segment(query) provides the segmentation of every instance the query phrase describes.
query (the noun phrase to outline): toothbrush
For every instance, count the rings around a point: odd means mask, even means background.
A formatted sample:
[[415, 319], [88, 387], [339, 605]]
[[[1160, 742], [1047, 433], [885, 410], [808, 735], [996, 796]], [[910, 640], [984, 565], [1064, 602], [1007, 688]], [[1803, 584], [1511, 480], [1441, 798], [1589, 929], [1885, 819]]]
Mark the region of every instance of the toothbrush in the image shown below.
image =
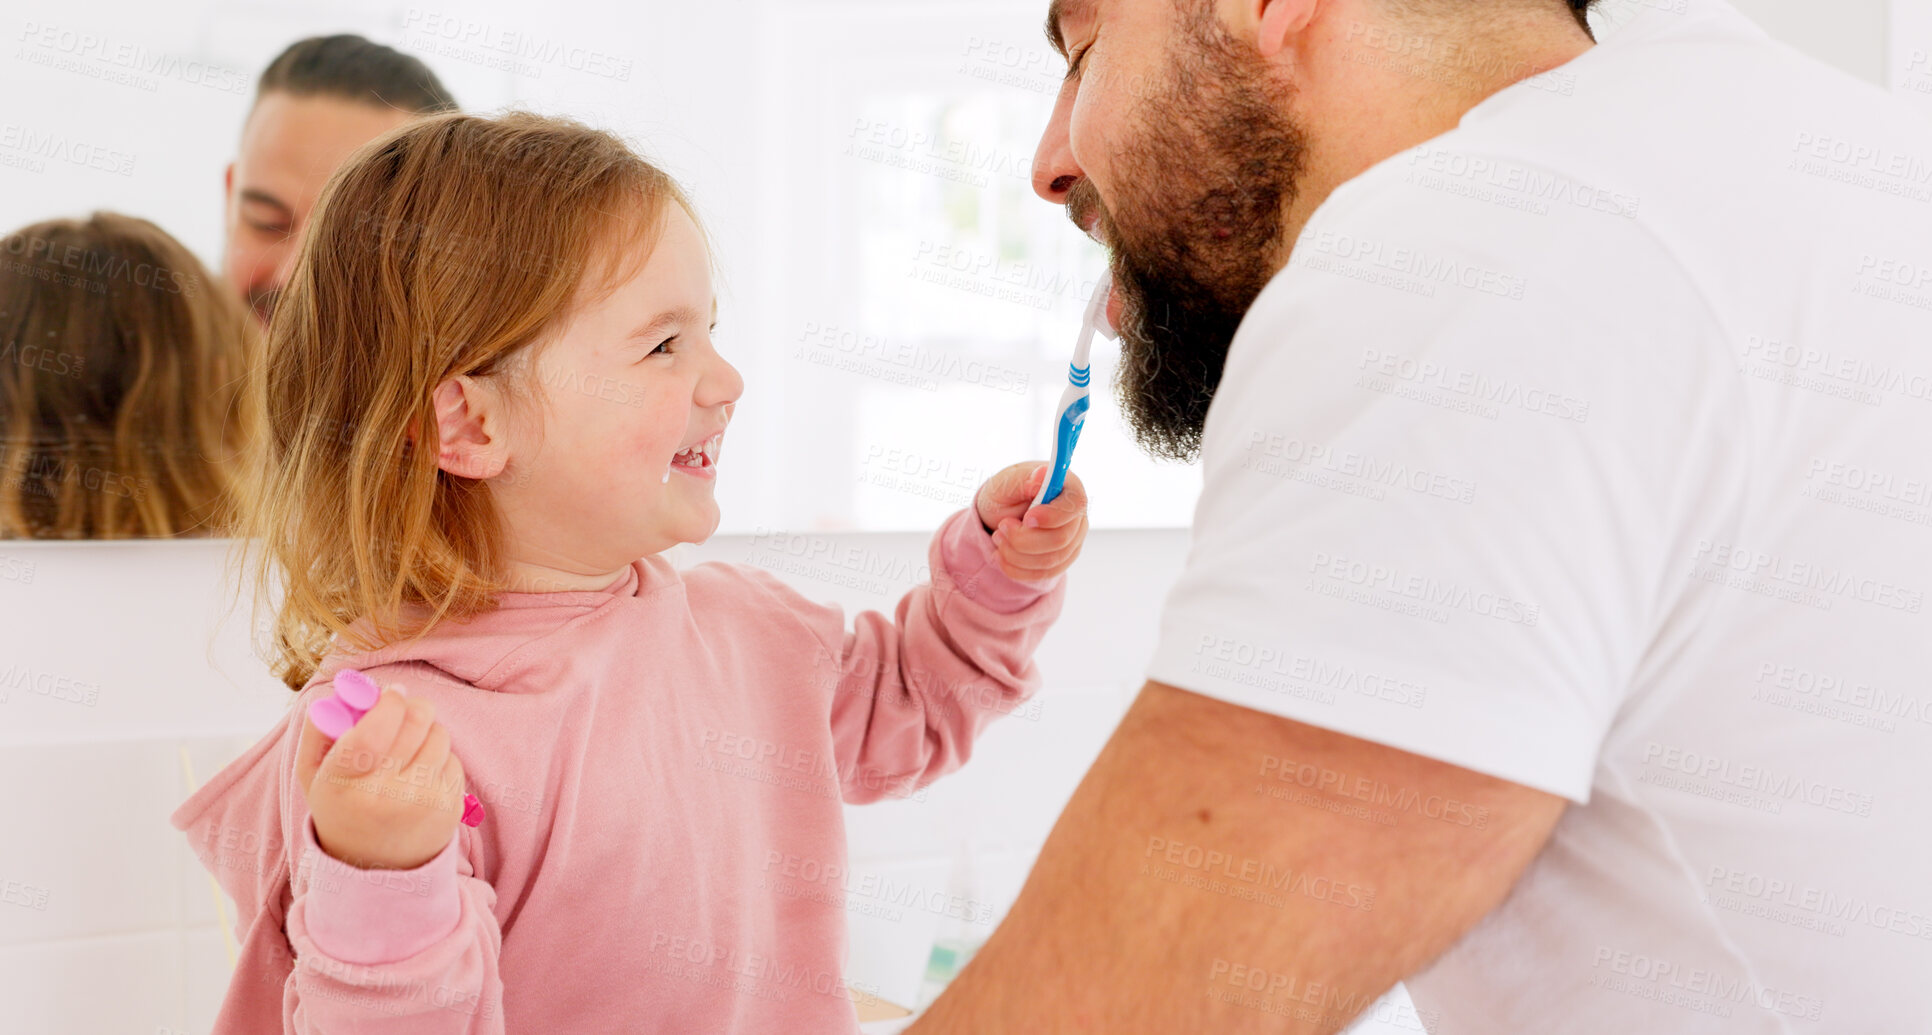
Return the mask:
[[[344, 668], [333, 677], [333, 693], [313, 699], [307, 713], [319, 730], [334, 740], [339, 740], [380, 698], [380, 689], [374, 681], [358, 670]], [[475, 828], [483, 821], [484, 809], [474, 794], [466, 793], [463, 800], [462, 823]]]
[[1063, 393], [1057, 410], [1051, 472], [1044, 482], [1034, 505], [1049, 503], [1061, 493], [1075, 447], [1090, 404], [1090, 347], [1096, 330], [1111, 341], [1118, 334], [1108, 321], [1106, 311], [1111, 292], [1111, 273], [1102, 272], [1087, 306], [1074, 355], [1069, 367], [1069, 384]]

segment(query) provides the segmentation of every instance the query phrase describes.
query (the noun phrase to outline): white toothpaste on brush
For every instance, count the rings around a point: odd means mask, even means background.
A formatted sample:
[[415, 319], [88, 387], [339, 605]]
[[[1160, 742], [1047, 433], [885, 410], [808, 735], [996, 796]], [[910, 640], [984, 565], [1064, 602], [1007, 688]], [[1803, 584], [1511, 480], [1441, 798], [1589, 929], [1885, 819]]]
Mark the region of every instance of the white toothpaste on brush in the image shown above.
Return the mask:
[[1090, 347], [1096, 331], [1112, 341], [1118, 334], [1108, 318], [1108, 306], [1112, 288], [1110, 272], [1103, 272], [1088, 303], [1069, 372], [1069, 385], [1063, 392], [1056, 415], [1051, 468], [1034, 505], [1049, 503], [1061, 493], [1075, 447], [1090, 404]]

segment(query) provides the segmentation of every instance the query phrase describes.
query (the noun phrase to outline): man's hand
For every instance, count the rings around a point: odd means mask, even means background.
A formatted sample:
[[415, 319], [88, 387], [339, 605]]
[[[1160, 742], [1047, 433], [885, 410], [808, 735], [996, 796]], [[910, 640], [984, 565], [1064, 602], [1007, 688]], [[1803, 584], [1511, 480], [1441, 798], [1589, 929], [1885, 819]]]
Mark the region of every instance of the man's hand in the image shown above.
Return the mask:
[[[1013, 909], [982, 950], [907, 1035], [1088, 1032], [1336, 1032], [1396, 982], [1424, 967], [1499, 903], [1547, 840], [1566, 803], [1562, 798], [1441, 762], [1149, 682], [1063, 812]], [[1393, 808], [1372, 820], [1359, 817], [1350, 790], [1364, 781], [1400, 796], [1459, 803], [1455, 811]], [[1317, 1006], [1283, 1012], [1251, 1008], [1257, 972], [1268, 986], [1324, 989]], [[1304, 779], [1310, 774], [1345, 774], [1347, 780]]]
[[1011, 465], [989, 478], [976, 493], [975, 508], [983, 527], [990, 529], [1003, 573], [1022, 581], [1042, 581], [1068, 570], [1080, 552], [1087, 530], [1087, 497], [1078, 476], [1068, 471], [1060, 494], [1048, 504], [1032, 506], [1051, 466], [1041, 461]]

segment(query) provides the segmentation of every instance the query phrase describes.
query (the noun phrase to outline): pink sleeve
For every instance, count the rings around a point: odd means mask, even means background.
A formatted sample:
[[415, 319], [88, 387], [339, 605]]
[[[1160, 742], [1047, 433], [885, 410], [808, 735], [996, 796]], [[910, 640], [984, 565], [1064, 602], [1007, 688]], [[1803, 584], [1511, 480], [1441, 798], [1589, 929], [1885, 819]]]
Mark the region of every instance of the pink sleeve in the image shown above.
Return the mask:
[[288, 939], [296, 954], [294, 1032], [318, 1035], [378, 1032], [481, 1035], [503, 1033], [502, 990], [498, 965], [502, 937], [493, 912], [495, 889], [479, 878], [461, 849], [461, 830], [438, 856], [412, 870], [363, 870], [332, 858], [318, 846], [312, 822], [305, 814], [287, 924]]
[[931, 582], [915, 587], [899, 601], [893, 621], [873, 610], [860, 614], [844, 642], [830, 718], [844, 798], [856, 803], [909, 794], [964, 763], [979, 732], [995, 717], [1018, 710], [1039, 685], [1039, 674], [1031, 656], [1058, 613], [1065, 594], [1064, 575], [1039, 582], [1018, 582], [1001, 572], [989, 536], [970, 507], [952, 515], [936, 534], [929, 549]]

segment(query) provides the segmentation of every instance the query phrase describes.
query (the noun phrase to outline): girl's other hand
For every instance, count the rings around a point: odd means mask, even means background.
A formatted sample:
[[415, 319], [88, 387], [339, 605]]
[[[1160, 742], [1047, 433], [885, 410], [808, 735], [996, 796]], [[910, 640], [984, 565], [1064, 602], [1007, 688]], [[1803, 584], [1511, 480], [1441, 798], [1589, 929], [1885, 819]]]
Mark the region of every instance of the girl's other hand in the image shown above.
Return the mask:
[[296, 779], [304, 791], [320, 847], [335, 859], [362, 869], [415, 869], [436, 856], [448, 845], [462, 813], [465, 778], [461, 763], [451, 751], [448, 731], [435, 720], [433, 705], [426, 699], [408, 698], [393, 688], [383, 690], [376, 704], [338, 740], [332, 741], [305, 715], [296, 764]]
[[1065, 572], [1079, 554], [1087, 531], [1087, 497], [1079, 477], [1069, 470], [1060, 493], [1053, 501], [1036, 507], [1032, 503], [1049, 472], [1049, 465], [1040, 461], [1012, 465], [997, 473], [978, 489], [974, 507], [984, 527], [992, 530], [994, 546], [1003, 572], [1012, 578], [1024, 581], [1044, 580]]

